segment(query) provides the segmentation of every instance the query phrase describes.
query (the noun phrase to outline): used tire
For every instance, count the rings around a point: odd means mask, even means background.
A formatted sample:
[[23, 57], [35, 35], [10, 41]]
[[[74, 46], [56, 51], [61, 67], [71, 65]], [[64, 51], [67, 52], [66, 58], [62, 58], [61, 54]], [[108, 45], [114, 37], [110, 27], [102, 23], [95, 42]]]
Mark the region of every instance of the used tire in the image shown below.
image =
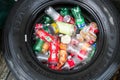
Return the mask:
[[[107, 0], [28, 0], [22, 1], [20, 0], [12, 10], [10, 15], [9, 16], [4, 30], [3, 41], [3, 53], [8, 65], [17, 79], [18, 80], [109, 80], [116, 71], [119, 65], [120, 59], [119, 60], [120, 54], [119, 55], [120, 48], [120, 44], [119, 39], [120, 41], [119, 29], [120, 31], [119, 24], [119, 15], [118, 13], [112, 4]], [[97, 23], [99, 27], [100, 32], [99, 33], [99, 37], [96, 53], [97, 53], [92, 61], [89, 65], [82, 69], [75, 71], [65, 72], [61, 72], [53, 71], [39, 64], [38, 63], [32, 55], [31, 44], [31, 37], [32, 27], [37, 17], [42, 15], [44, 13], [44, 9], [48, 7], [48, 6], [52, 6], [57, 9], [57, 8], [62, 7], [67, 7], [76, 6], [74, 5], [79, 5], [84, 11], [85, 9], [85, 13], [88, 13], [92, 16], [86, 16], [89, 17], [93, 16], [94, 19]]]
[[119, 8], [120, 2], [119, 0], [109, 0], [112, 2], [119, 12], [120, 12], [120, 6]]

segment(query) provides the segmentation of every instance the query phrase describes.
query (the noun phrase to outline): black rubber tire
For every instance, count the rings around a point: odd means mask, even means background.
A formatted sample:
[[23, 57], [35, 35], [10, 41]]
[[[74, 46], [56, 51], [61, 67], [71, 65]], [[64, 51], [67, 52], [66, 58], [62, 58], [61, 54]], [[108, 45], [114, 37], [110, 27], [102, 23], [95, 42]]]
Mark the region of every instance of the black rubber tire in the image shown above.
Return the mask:
[[[3, 50], [4, 56], [6, 60], [8, 65], [13, 73], [17, 79], [18, 80], [109, 80], [116, 71], [119, 65], [120, 61], [120, 53], [119, 55], [120, 47], [120, 39], [119, 30], [120, 32], [119, 23], [119, 15], [118, 13], [112, 4], [107, 0], [60, 0], [24, 0], [22, 1], [20, 0], [14, 7], [11, 12], [6, 23], [5, 30], [4, 28], [3, 43]], [[65, 74], [57, 73], [53, 71], [43, 68], [42, 66], [40, 67], [31, 55], [28, 55], [30, 52], [27, 46], [25, 45], [29, 45], [25, 42], [25, 30], [28, 24], [28, 21], [31, 20], [31, 16], [36, 14], [35, 11], [38, 10], [40, 11], [41, 10], [51, 5], [55, 5], [56, 4], [76, 4], [81, 6], [91, 12], [95, 16], [99, 23], [100, 32], [102, 37], [100, 37], [101, 39], [101, 45], [100, 42], [98, 46], [102, 46], [99, 53], [100, 53], [93, 63], [90, 66], [83, 70], [76, 72], [68, 74]], [[29, 43], [29, 36], [27, 36], [28, 40]]]
[[120, 2], [120, 0], [109, 0], [112, 2], [119, 12], [120, 12], [120, 6], [119, 8]]

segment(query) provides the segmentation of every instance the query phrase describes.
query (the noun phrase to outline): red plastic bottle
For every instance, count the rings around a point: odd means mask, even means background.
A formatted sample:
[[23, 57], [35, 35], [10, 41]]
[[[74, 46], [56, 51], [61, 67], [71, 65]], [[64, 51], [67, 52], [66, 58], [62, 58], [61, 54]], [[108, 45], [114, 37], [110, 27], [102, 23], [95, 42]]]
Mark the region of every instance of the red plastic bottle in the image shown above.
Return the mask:
[[44, 30], [42, 29], [40, 29], [36, 31], [36, 34], [38, 37], [46, 42], [50, 43], [51, 42], [54, 40], [54, 37], [50, 34]]
[[[59, 60], [58, 56], [59, 48], [59, 41], [57, 40], [52, 40], [54, 41], [50, 43], [50, 49], [49, 47], [50, 53], [48, 60], [49, 66], [49, 68], [50, 66], [53, 70], [57, 64]], [[51, 66], [52, 64], [52, 68]], [[53, 66], [54, 66], [54, 67], [53, 68]]]

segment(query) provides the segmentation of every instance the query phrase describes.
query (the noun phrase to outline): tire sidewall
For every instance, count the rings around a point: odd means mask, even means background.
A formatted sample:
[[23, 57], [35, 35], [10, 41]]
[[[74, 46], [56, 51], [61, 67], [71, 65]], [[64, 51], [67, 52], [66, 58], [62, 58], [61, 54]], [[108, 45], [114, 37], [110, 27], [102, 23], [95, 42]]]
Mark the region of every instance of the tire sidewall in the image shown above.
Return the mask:
[[[111, 11], [115, 11], [110, 8], [108, 8], [112, 5], [107, 5], [106, 7], [106, 3], [98, 0], [97, 1], [93, 0], [83, 0], [75, 1], [76, 4], [85, 4], [86, 7], [88, 7], [94, 11], [101, 22], [101, 25], [104, 31], [104, 35], [103, 40], [104, 38], [104, 44], [103, 49], [100, 54], [99, 56], [93, 64], [91, 64], [91, 66], [85, 70], [78, 73], [68, 75], [64, 74], [65, 75], [60, 74], [56, 74], [52, 72], [44, 70], [43, 68], [38, 66], [36, 62], [33, 60], [32, 60], [33, 58], [29, 56], [26, 56], [26, 54], [29, 54], [28, 48], [26, 46], [25, 37], [24, 37], [26, 33], [24, 32], [28, 21], [30, 19], [31, 15], [35, 15], [32, 13], [38, 8], [36, 7], [40, 7], [40, 9], [45, 6], [47, 7], [49, 2], [52, 3], [65, 2], [65, 1], [56, 0], [53, 2], [54, 1], [42, 0], [31, 1], [25, 0], [27, 1], [23, 1], [21, 5], [19, 6], [17, 10], [14, 14], [10, 14], [10, 16], [13, 16], [12, 20], [10, 19], [7, 24], [5, 29], [6, 29], [5, 33], [4, 33], [7, 38], [6, 42], [8, 42], [5, 47], [9, 47], [9, 51], [11, 52], [5, 51], [6, 59], [9, 65], [17, 77], [20, 77], [19, 79], [32, 80], [39, 79], [44, 80], [51, 80], [47, 77], [53, 78], [52, 80], [57, 78], [58, 80], [62, 79], [62, 80], [67, 79], [74, 80], [80, 80], [80, 79], [84, 80], [93, 79], [103, 78], [102, 76], [105, 74], [103, 74], [110, 66], [110, 70], [112, 67], [112, 63], [113, 63], [117, 64], [115, 66], [117, 67], [118, 65], [115, 60], [116, 59], [116, 55], [118, 55], [117, 48], [118, 50], [119, 45], [119, 41], [118, 30], [119, 32], [118, 25], [119, 27], [118, 22], [116, 19], [116, 15]], [[66, 2], [69, 1], [71, 1], [72, 0], [67, 0]], [[10, 54], [10, 56], [7, 55]], [[27, 37], [29, 37], [28, 35]], [[11, 66], [12, 64], [12, 68]], [[21, 74], [21, 77], [20, 76]], [[59, 76], [59, 79], [58, 78]]]

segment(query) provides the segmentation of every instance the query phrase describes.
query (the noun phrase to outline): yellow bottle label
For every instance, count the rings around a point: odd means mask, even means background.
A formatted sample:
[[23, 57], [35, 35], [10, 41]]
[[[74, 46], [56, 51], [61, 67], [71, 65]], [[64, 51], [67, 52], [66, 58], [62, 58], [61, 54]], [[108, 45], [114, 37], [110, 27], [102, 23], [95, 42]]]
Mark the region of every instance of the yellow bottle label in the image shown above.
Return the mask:
[[59, 31], [58, 27], [56, 23], [52, 23], [51, 25], [53, 28], [55, 32], [56, 35]]
[[74, 31], [74, 25], [72, 24], [61, 22], [57, 21], [56, 23], [58, 27], [59, 31], [59, 33], [66, 34], [71, 36]]

